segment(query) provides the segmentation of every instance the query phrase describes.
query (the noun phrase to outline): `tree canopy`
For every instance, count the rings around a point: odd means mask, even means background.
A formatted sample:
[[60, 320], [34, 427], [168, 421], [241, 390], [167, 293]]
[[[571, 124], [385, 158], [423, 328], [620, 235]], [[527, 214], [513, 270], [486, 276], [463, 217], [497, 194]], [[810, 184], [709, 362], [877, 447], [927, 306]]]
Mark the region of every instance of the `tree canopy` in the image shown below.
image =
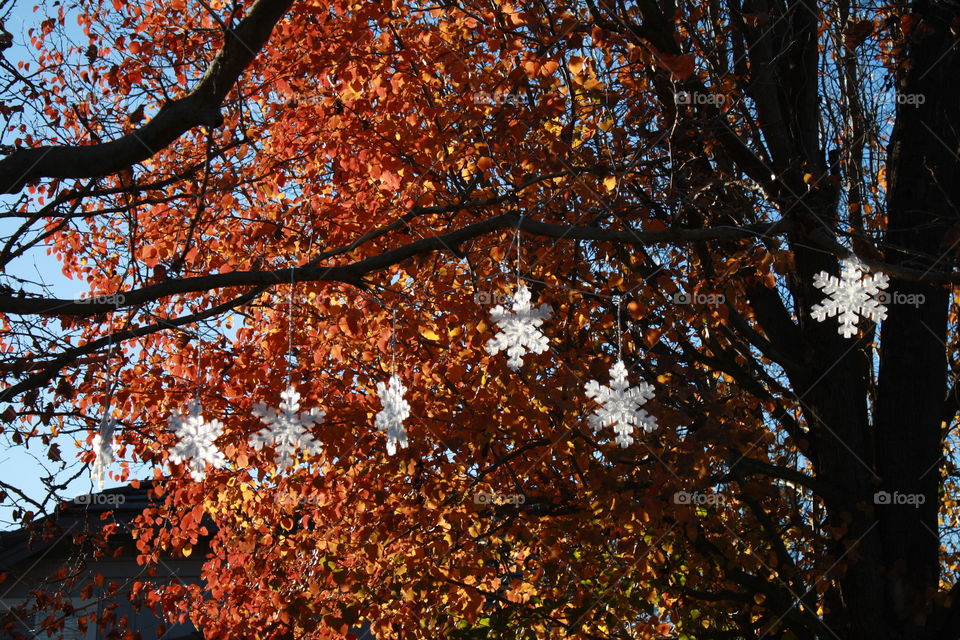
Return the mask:
[[[100, 423], [116, 420], [114, 478], [127, 480], [131, 462], [153, 466], [156, 506], [137, 519], [138, 560], [149, 567], [210, 537], [202, 585], [140, 583], [145, 603], [193, 620], [207, 637], [332, 638], [367, 620], [378, 638], [687, 638], [953, 640], [960, 631], [955, 440], [957, 412], [956, 249], [960, 241], [960, 59], [956, 3], [941, 0], [877, 3], [799, 0], [588, 0], [349, 3], [306, 0], [76, 0], [36, 6], [28, 42], [4, 30], [0, 188], [5, 193], [0, 253], [4, 434], [11, 447], [43, 442], [51, 459], [76, 468], [54, 438], [74, 434], [86, 468]], [[528, 348], [518, 367], [488, 346], [524, 286], [541, 314], [546, 349]], [[195, 402], [204, 419], [222, 423], [213, 443], [224, 459], [195, 473], [174, 452], [177, 420]], [[272, 441], [255, 439], [289, 385], [301, 394], [293, 413], [316, 409], [304, 432], [317, 442], [283, 458]], [[17, 271], [18, 262], [45, 247], [89, 293], [74, 300], [52, 296]], [[649, 421], [616, 431], [592, 416], [617, 379], [642, 394]], [[49, 500], [35, 500], [4, 477], [0, 494], [29, 528], [55, 511], [56, 481]], [[403, 386], [402, 436], [378, 427], [384, 386], [393, 374]], [[845, 298], [830, 287], [851, 265], [885, 287]], [[832, 297], [853, 309], [847, 323], [814, 310]]]

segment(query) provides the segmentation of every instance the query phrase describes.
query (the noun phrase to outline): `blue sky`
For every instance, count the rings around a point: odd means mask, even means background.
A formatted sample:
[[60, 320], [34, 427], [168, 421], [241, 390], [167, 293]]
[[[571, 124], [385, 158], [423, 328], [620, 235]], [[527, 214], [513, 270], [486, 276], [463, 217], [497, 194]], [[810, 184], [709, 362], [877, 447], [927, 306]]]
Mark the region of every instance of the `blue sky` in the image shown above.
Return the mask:
[[[41, 479], [59, 466], [46, 459], [46, 447], [39, 442], [33, 443], [28, 447], [13, 445], [5, 435], [0, 440], [0, 479], [21, 489], [35, 499], [46, 495]], [[83, 282], [68, 279], [63, 273], [59, 262], [47, 253], [47, 246], [32, 250], [7, 267], [6, 275], [35, 282], [40, 285], [36, 291], [63, 298], [78, 298], [89, 290]], [[56, 11], [57, 7], [43, 5], [34, 13], [35, 2], [20, 2], [5, 19], [5, 27], [13, 36], [13, 47], [4, 52], [7, 60], [14, 64], [23, 59], [29, 59], [31, 52], [24, 45], [28, 40], [27, 31], [46, 17], [46, 11]], [[79, 451], [72, 435], [57, 438], [62, 457], [70, 462], [66, 470], [59, 473], [57, 477], [68, 478], [78, 472], [79, 462], [75, 461]], [[70, 482], [63, 495], [67, 498], [88, 493], [94, 488], [86, 473]], [[23, 221], [19, 219], [1, 218], [0, 223], [0, 238], [8, 237]], [[11, 508], [8, 504], [0, 506], [0, 529], [11, 528]], [[8, 205], [14, 200], [9, 196], [0, 196], [0, 201]], [[136, 477], [145, 477], [144, 468], [138, 467]], [[107, 480], [105, 489], [121, 484]], [[115, 463], [110, 470], [117, 471], [118, 467]]]

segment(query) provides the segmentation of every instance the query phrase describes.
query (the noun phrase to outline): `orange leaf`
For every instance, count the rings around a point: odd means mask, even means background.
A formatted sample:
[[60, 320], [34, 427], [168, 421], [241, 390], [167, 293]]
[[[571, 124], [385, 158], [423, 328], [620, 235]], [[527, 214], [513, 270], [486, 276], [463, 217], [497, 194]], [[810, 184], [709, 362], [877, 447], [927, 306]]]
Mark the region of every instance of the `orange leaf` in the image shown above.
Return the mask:
[[682, 82], [686, 80], [693, 74], [695, 66], [695, 56], [692, 54], [685, 54], [680, 56], [663, 56], [661, 59], [663, 66], [671, 72], [673, 82]]

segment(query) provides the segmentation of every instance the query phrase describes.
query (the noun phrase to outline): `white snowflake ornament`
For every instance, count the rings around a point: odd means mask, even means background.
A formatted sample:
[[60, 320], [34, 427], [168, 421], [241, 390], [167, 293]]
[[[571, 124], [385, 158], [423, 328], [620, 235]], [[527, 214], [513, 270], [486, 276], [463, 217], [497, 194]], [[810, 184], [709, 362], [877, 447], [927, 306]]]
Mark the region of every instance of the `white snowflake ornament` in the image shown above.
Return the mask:
[[857, 332], [856, 324], [859, 318], [868, 319], [875, 323], [886, 318], [887, 310], [883, 303], [882, 291], [889, 285], [889, 277], [883, 273], [868, 275], [868, 268], [854, 256], [842, 260], [840, 278], [821, 271], [814, 278], [814, 285], [829, 297], [823, 303], [812, 305], [811, 316], [816, 320], [821, 322], [837, 315], [839, 322], [838, 332], [845, 338], [853, 337]]
[[378, 430], [386, 432], [387, 440], [386, 446], [388, 454], [392, 456], [396, 453], [397, 447], [406, 448], [409, 443], [408, 437], [402, 422], [409, 416], [410, 406], [403, 396], [407, 390], [395, 374], [390, 377], [387, 384], [378, 381], [376, 388], [383, 407], [376, 417], [375, 424]]
[[601, 405], [594, 413], [588, 416], [588, 421], [595, 434], [607, 426], [612, 426], [617, 434], [616, 441], [621, 447], [627, 447], [635, 441], [632, 435], [634, 426], [638, 426], [648, 433], [658, 428], [656, 418], [640, 407], [654, 397], [653, 387], [644, 382], [635, 387], [630, 387], [627, 378], [627, 371], [623, 362], [619, 359], [610, 370], [611, 382], [609, 387], [602, 385], [595, 380], [588, 381], [585, 386], [587, 396]]
[[104, 416], [100, 423], [98, 433], [94, 435], [92, 444], [95, 454], [95, 458], [91, 470], [91, 481], [97, 484], [101, 490], [104, 485], [104, 480], [106, 469], [115, 460], [113, 450], [113, 436], [116, 424], [115, 420]]
[[292, 465], [299, 448], [309, 455], [318, 454], [322, 445], [309, 433], [309, 428], [323, 422], [326, 415], [324, 411], [315, 408], [299, 413], [301, 395], [292, 386], [288, 386], [280, 395], [281, 399], [279, 410], [267, 407], [264, 403], [258, 402], [253, 407], [253, 415], [257, 417], [267, 426], [250, 438], [250, 445], [259, 452], [265, 445], [274, 447], [278, 458], [278, 467], [283, 469]]
[[172, 463], [179, 464], [189, 462], [190, 474], [195, 481], [202, 481], [206, 475], [206, 463], [220, 469], [227, 464], [223, 453], [219, 451], [214, 442], [223, 432], [224, 425], [219, 420], [205, 421], [202, 416], [199, 402], [193, 401], [188, 405], [188, 415], [177, 414], [170, 416], [169, 423], [180, 440], [172, 449], [169, 458]]
[[508, 310], [501, 305], [494, 307], [490, 313], [492, 321], [499, 327], [499, 332], [487, 342], [486, 350], [491, 356], [505, 350], [508, 356], [507, 366], [514, 371], [519, 370], [522, 364], [522, 358], [525, 353], [543, 353], [548, 348], [548, 339], [539, 329], [542, 323], [551, 316], [552, 311], [549, 305], [541, 304], [537, 309], [531, 306], [531, 294], [525, 285], [520, 285], [513, 299], [512, 309]]

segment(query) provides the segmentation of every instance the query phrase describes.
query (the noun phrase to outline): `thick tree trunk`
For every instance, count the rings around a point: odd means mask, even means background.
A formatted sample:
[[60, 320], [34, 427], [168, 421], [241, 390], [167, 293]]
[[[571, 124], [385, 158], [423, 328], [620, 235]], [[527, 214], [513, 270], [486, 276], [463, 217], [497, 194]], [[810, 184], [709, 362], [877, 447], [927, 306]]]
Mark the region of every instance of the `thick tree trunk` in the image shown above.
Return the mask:
[[[822, 360], [840, 352], [815, 327], [808, 327], [814, 362], [834, 367], [819, 384], [815, 380], [806, 392], [818, 443], [818, 473], [841, 492], [835, 504], [828, 506], [833, 526], [844, 523], [849, 530], [841, 540], [844, 548], [855, 547], [833, 602], [841, 608], [827, 613], [827, 622], [840, 638], [885, 638], [891, 640], [920, 640], [937, 638], [932, 607], [939, 580], [938, 490], [940, 485], [942, 413], [946, 384], [946, 340], [949, 294], [943, 287], [893, 280], [889, 289], [891, 297], [880, 337], [880, 368], [872, 434], [863, 419], [866, 407], [852, 406], [848, 392], [864, 397], [855, 380], [864, 380], [864, 371], [857, 363], [859, 348], [845, 354], [833, 363]], [[910, 64], [899, 83], [898, 95], [911, 97], [901, 101], [889, 150], [888, 232], [884, 248], [886, 261], [921, 269], [949, 270], [953, 265], [953, 248], [943, 243], [958, 218], [953, 203], [960, 202], [960, 161], [955, 154], [960, 147], [960, 60], [950, 26], [956, 15], [943, 7], [917, 3], [914, 11], [922, 16], [907, 54]], [[875, 501], [866, 467], [874, 464], [883, 498]]]
[[[878, 527], [869, 506], [878, 483], [868, 421], [867, 388], [869, 361], [862, 344], [839, 336], [835, 325], [815, 322], [807, 316], [802, 322], [805, 368], [804, 378], [792, 380], [817, 452], [813, 460], [817, 476], [827, 482], [834, 494], [826, 500], [828, 524], [837, 538], [831, 550], [830, 572], [820, 578], [825, 581], [839, 581], [840, 588], [833, 591], [824, 614], [824, 622], [842, 640], [861, 638], [886, 640], [890, 637], [883, 620], [883, 552]], [[796, 253], [798, 269], [805, 284], [801, 289], [801, 298], [809, 292], [813, 272], [835, 268], [833, 257], [798, 246]], [[808, 310], [809, 303], [801, 299], [801, 305]]]
[[[939, 583], [938, 491], [941, 465], [941, 418], [946, 386], [946, 336], [949, 293], [942, 287], [892, 280], [889, 290], [893, 295], [881, 336], [879, 381], [875, 417], [878, 465], [882, 488], [894, 503], [898, 494], [903, 503], [876, 506], [884, 552], [885, 612], [891, 638], [915, 639], [934, 638], [930, 627], [933, 597]], [[914, 16], [921, 17], [912, 30], [912, 41], [907, 51], [909, 67], [898, 80], [899, 101], [896, 121], [888, 152], [888, 230], [885, 249], [887, 261], [922, 269], [948, 270], [953, 264], [953, 248], [943, 242], [957, 219], [955, 203], [960, 202], [960, 162], [955, 154], [960, 148], [960, 62], [951, 28], [957, 14], [944, 3], [914, 3]], [[910, 304], [912, 295], [923, 304]]]
[[[817, 474], [837, 493], [827, 504], [830, 525], [841, 534], [833, 554], [838, 560], [838, 588], [831, 595], [824, 622], [842, 640], [939, 640], [933, 606], [939, 580], [938, 490], [940, 485], [942, 416], [947, 374], [946, 345], [949, 293], [944, 287], [892, 280], [889, 289], [888, 315], [879, 338], [879, 378], [872, 423], [867, 403], [869, 362], [862, 346], [837, 336], [834, 327], [804, 320], [802, 329], [809, 379], [794, 380], [815, 444]], [[951, 270], [955, 248], [944, 242], [958, 219], [955, 205], [960, 199], [960, 59], [951, 29], [957, 14], [943, 4], [917, 3], [906, 58], [909, 62], [898, 82], [897, 116], [889, 150], [888, 231], [882, 246], [887, 262], [922, 269]], [[832, 257], [804, 248], [803, 241], [794, 246], [800, 281], [807, 284], [815, 272], [835, 268]], [[798, 288], [798, 305], [809, 310], [811, 293], [804, 283]], [[815, 217], [816, 224], [831, 219], [829, 212]], [[830, 207], [809, 203], [814, 210], [827, 212]]]

